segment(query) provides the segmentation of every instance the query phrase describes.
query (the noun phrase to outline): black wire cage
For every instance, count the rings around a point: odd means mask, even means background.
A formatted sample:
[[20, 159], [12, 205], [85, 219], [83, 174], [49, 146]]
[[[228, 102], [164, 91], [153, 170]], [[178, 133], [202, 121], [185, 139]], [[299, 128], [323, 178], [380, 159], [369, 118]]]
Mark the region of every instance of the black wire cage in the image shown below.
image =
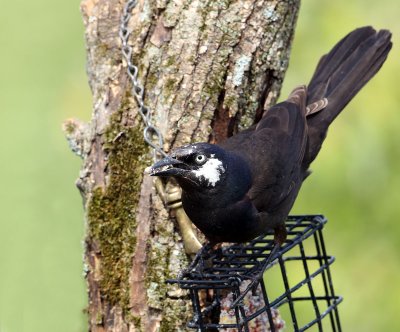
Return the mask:
[[[247, 244], [224, 247], [219, 250], [209, 250], [204, 253], [202, 258], [192, 270], [180, 279], [167, 280], [169, 282], [189, 291], [193, 307], [193, 319], [188, 323], [188, 327], [201, 331], [282, 331], [303, 331], [307, 330], [340, 332], [341, 328], [337, 306], [342, 301], [342, 297], [335, 295], [329, 266], [334, 262], [334, 257], [327, 255], [323, 237], [322, 230], [327, 220], [321, 215], [309, 215], [307, 216], [289, 216], [286, 225], [288, 234], [287, 239], [268, 265], [257, 289], [249, 292], [235, 308], [231, 309], [230, 304], [241, 295], [251, 279], [258, 274], [269, 256], [273, 247], [273, 235], [260, 236]], [[262, 326], [259, 330], [256, 326]]]

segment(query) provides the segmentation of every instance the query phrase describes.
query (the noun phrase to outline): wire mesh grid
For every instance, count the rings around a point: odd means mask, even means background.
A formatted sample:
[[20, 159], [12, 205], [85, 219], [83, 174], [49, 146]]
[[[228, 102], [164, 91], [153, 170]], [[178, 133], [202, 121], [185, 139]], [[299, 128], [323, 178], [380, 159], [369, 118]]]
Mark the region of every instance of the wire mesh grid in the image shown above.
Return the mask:
[[273, 248], [273, 235], [261, 236], [246, 244], [238, 244], [216, 250], [207, 250], [194, 268], [180, 279], [170, 279], [169, 283], [177, 284], [183, 289], [189, 290], [193, 308], [193, 319], [188, 323], [188, 327], [201, 331], [262, 331], [252, 328], [263, 321], [263, 326], [274, 332], [281, 331], [285, 324], [285, 331], [304, 331], [313, 327], [313, 330], [340, 332], [341, 328], [337, 306], [343, 298], [335, 295], [329, 266], [334, 262], [334, 257], [327, 255], [322, 233], [322, 229], [327, 220], [321, 215], [308, 215], [306, 216], [289, 216], [286, 225], [288, 234], [287, 239], [268, 265], [255, 293], [250, 292], [234, 309], [229, 309], [229, 303], [241, 295], [248, 282], [258, 274]]

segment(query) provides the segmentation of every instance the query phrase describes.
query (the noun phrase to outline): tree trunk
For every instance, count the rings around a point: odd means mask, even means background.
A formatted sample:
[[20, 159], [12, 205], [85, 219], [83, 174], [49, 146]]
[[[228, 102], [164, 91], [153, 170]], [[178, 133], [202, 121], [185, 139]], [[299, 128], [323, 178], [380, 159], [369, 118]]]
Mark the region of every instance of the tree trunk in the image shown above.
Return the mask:
[[[89, 298], [89, 327], [91, 331], [186, 331], [185, 324], [191, 316], [191, 307], [185, 292], [176, 287], [166, 285], [165, 280], [176, 275], [188, 262], [177, 226], [153, 187], [153, 178], [143, 175], [144, 168], [151, 164], [150, 150], [143, 140], [143, 127], [136, 103], [130, 92], [131, 84], [126, 73], [126, 65], [122, 60], [120, 41], [118, 36], [123, 0], [83, 0], [81, 6], [86, 32], [87, 54], [87, 70], [93, 97], [93, 112], [90, 124], [83, 124], [76, 120], [67, 120], [64, 127], [72, 149], [83, 158], [83, 166], [77, 183], [84, 200], [86, 226], [85, 267]], [[186, 143], [198, 141], [219, 142], [256, 121], [263, 109], [276, 101], [287, 65], [300, 0], [192, 0], [188, 1], [140, 0], [128, 25], [133, 30], [130, 42], [134, 49], [132, 61], [139, 67], [139, 79], [145, 88], [145, 102], [153, 114], [153, 121], [164, 137], [166, 151]]]

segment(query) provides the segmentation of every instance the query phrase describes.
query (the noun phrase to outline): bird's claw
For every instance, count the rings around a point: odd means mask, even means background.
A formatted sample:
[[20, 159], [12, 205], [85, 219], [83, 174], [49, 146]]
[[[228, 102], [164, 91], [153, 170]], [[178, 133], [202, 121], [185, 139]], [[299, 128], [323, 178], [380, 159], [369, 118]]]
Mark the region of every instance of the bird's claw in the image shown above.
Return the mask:
[[191, 275], [191, 270], [187, 268], [186, 268], [182, 270], [178, 273], [177, 278], [179, 279], [177, 280], [182, 280]]
[[255, 276], [249, 277], [247, 278], [251, 280], [251, 281], [244, 291], [242, 292], [240, 296], [235, 299], [234, 302], [230, 305], [230, 309], [234, 309], [236, 307], [241, 304], [243, 304], [242, 302], [246, 295], [251, 291], [252, 291], [252, 295], [255, 296], [258, 285], [260, 281], [263, 276], [263, 271], [260, 272], [260, 273]]
[[197, 253], [193, 260], [189, 265], [189, 266], [178, 273], [178, 279], [183, 279], [186, 277], [191, 277], [193, 273], [198, 273], [202, 279], [203, 275], [205, 257], [204, 256], [205, 252], [211, 248], [210, 244], [205, 244]]

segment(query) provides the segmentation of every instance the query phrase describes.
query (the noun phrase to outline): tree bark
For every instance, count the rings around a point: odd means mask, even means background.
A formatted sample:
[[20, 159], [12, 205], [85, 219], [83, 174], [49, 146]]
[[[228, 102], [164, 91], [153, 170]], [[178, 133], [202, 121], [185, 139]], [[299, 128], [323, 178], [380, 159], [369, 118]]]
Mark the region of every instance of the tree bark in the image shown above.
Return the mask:
[[[85, 250], [85, 267], [89, 299], [89, 330], [97, 331], [186, 331], [185, 325], [191, 316], [191, 307], [185, 292], [174, 286], [166, 285], [165, 280], [176, 275], [188, 262], [176, 223], [155, 191], [152, 178], [143, 175], [144, 168], [151, 163], [150, 150], [142, 138], [143, 127], [136, 103], [130, 93], [130, 84], [122, 57], [118, 36], [123, 0], [83, 0], [81, 4], [86, 33], [88, 78], [93, 96], [93, 115], [89, 125], [75, 120], [66, 121], [64, 129], [72, 149], [84, 159], [77, 185], [84, 199], [86, 227]], [[153, 114], [153, 120], [165, 139], [164, 150], [195, 141], [218, 142], [257, 121], [263, 109], [276, 101], [288, 63], [289, 53], [299, 6], [299, 0], [192, 0], [188, 1], [140, 0], [129, 23], [132, 30], [133, 62], [139, 67], [139, 79], [145, 88], [145, 102]]]

